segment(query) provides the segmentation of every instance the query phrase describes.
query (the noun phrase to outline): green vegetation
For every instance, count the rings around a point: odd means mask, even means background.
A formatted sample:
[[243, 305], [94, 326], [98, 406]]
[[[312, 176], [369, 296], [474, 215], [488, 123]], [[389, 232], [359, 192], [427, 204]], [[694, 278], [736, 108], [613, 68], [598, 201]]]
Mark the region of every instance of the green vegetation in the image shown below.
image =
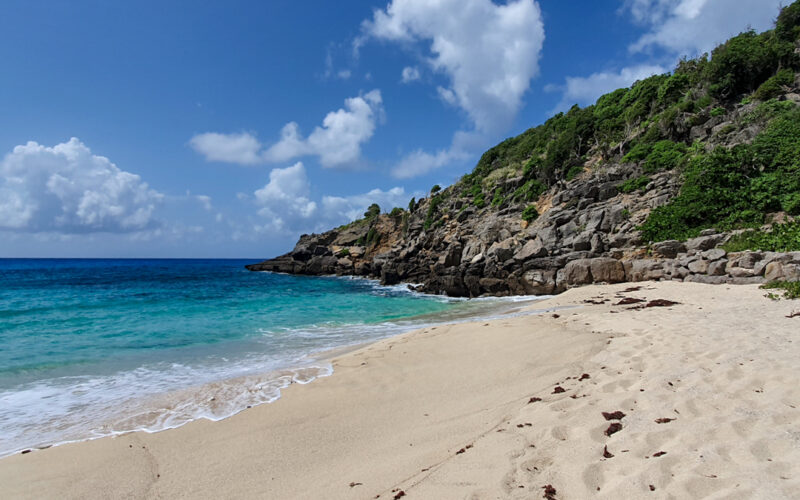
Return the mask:
[[[779, 100], [787, 87], [793, 86], [800, 59], [794, 51], [800, 37], [800, 0], [780, 10], [774, 29], [759, 34], [748, 30], [720, 45], [709, 55], [681, 60], [671, 74], [655, 75], [600, 97], [595, 104], [584, 108], [576, 106], [517, 136], [504, 140], [484, 153], [473, 170], [445, 191], [433, 186], [424, 225], [427, 229], [443, 223], [438, 211], [443, 196], [453, 196], [480, 209], [490, 204], [497, 207], [510, 203], [528, 207], [553, 185], [575, 178], [586, 170], [620, 160], [640, 166], [644, 175], [624, 182], [618, 187], [623, 193], [645, 190], [653, 173], [670, 170], [679, 172], [684, 180], [678, 196], [669, 203], [653, 210], [641, 227], [645, 240], [684, 239], [698, 235], [701, 230], [712, 227], [723, 230], [761, 226], [767, 213], [781, 211], [800, 216], [800, 110], [791, 100]], [[727, 119], [716, 136], [705, 142], [692, 143], [697, 127], [714, 117]], [[418, 205], [412, 198], [407, 211], [412, 214]], [[731, 148], [730, 142], [743, 142]]]
[[524, 221], [530, 222], [534, 221], [539, 215], [538, 211], [534, 205], [528, 205], [523, 211], [521, 216]]
[[350, 255], [350, 251], [349, 248], [343, 248], [335, 255], [340, 258], [346, 257]]
[[378, 204], [374, 203], [373, 204], [369, 206], [367, 210], [364, 214], [364, 218], [369, 219], [375, 218], [376, 217], [380, 214], [381, 210]]
[[431, 197], [427, 212], [425, 221], [423, 225], [424, 229], [427, 230], [434, 224], [436, 215], [437, 215], [439, 206], [443, 200], [443, 197], [440, 193]]
[[631, 193], [635, 191], [645, 191], [646, 186], [650, 183], [651, 179], [647, 176], [641, 176], [641, 177], [629, 179], [618, 186], [619, 191], [623, 193]]
[[433, 194], [437, 193], [442, 190], [441, 189], [440, 185], [436, 184], [431, 188], [430, 192]]
[[414, 196], [409, 202], [408, 209], [409, 214], [410, 213], [412, 213], [416, 210], [417, 204], [417, 203]]
[[369, 247], [375, 245], [379, 243], [382, 236], [374, 227], [371, 227], [368, 232], [365, 241], [365, 245]]
[[[789, 282], [787, 281], [777, 281], [768, 283], [761, 286], [762, 289], [781, 290], [784, 292], [783, 298], [788, 299], [800, 299], [800, 281]], [[770, 294], [767, 296], [777, 301], [779, 297], [774, 294]]]
[[792, 223], [777, 224], [772, 227], [770, 231], [766, 232], [755, 230], [749, 230], [732, 237], [723, 247], [727, 252], [736, 252], [750, 250], [770, 251], [779, 252], [800, 251], [800, 222], [790, 222]]
[[405, 211], [401, 208], [399, 207], [395, 207], [390, 211], [389, 215], [392, 217], [399, 217], [403, 215]]

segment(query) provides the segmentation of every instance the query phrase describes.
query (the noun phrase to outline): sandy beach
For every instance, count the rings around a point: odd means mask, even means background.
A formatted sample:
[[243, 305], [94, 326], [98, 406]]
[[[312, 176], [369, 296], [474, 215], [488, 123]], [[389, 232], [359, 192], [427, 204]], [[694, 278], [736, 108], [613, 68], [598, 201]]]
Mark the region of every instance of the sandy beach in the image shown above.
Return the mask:
[[134, 433], [20, 454], [0, 460], [0, 495], [4, 498], [482, 498], [797, 498], [800, 487], [800, 340], [800, 317], [787, 317], [800, 310], [798, 301], [771, 300], [756, 286], [720, 286], [668, 282], [579, 287], [530, 307], [547, 313], [424, 329], [375, 343], [333, 359], [334, 375], [304, 386], [292, 385], [277, 402], [256, 407], [219, 422], [200, 421], [154, 434]]

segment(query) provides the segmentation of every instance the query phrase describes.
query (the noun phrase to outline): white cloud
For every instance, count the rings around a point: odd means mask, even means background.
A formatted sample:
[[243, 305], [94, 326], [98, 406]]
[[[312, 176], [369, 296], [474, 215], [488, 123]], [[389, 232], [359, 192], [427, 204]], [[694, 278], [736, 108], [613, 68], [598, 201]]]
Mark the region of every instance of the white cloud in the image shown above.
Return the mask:
[[255, 203], [261, 207], [258, 214], [268, 220], [266, 225], [277, 231], [281, 231], [295, 227], [301, 222], [310, 218], [316, 212], [317, 204], [309, 199], [310, 186], [303, 163], [298, 161], [295, 165], [289, 167], [272, 169], [269, 176], [270, 180], [264, 187], [254, 192]]
[[395, 207], [405, 208], [411, 198], [402, 187], [395, 187], [385, 191], [378, 189], [374, 189], [366, 193], [343, 197], [335, 196], [324, 196], [322, 199], [322, 209], [333, 221], [340, 222], [351, 221], [363, 216], [364, 213], [371, 204], [376, 203], [381, 207], [383, 211], [388, 211]]
[[211, 211], [213, 208], [211, 201], [211, 197], [207, 195], [196, 195], [195, 198], [203, 207], [206, 211]]
[[372, 19], [362, 22], [363, 35], [353, 43], [356, 50], [370, 38], [396, 42], [430, 42], [430, 56], [427, 61], [434, 70], [444, 73], [449, 79], [448, 90], [452, 92], [454, 102], [466, 112], [478, 131], [491, 134], [505, 131], [522, 105], [523, 94], [528, 90], [530, 81], [538, 72], [538, 63], [544, 39], [544, 28], [538, 4], [532, 0], [514, 0], [498, 6], [489, 0], [392, 0], [384, 10], [375, 10]]
[[323, 120], [322, 127], [318, 126], [305, 140], [301, 135], [298, 124], [292, 121], [283, 127], [280, 140], [264, 152], [264, 158], [270, 161], [277, 162], [308, 155], [317, 155], [322, 165], [328, 167], [342, 166], [356, 162], [360, 158], [362, 144], [372, 137], [378, 121], [383, 118], [382, 96], [379, 90], [373, 90], [361, 96], [346, 99], [344, 108], [328, 113]]
[[225, 134], [210, 132], [196, 135], [190, 141], [191, 147], [197, 152], [205, 156], [207, 161], [213, 161], [251, 165], [262, 161], [259, 155], [261, 144], [256, 137], [248, 133], [241, 133]]
[[322, 196], [320, 203], [310, 199], [311, 186], [301, 161], [291, 167], [273, 169], [270, 173], [270, 180], [264, 187], [254, 192], [253, 198], [261, 219], [255, 227], [257, 232], [270, 232], [284, 234], [296, 234], [307, 232], [323, 231], [337, 225], [351, 221], [361, 216], [372, 203], [378, 203], [385, 211], [397, 206], [405, 207], [410, 197], [402, 187], [395, 187], [388, 190], [374, 189], [366, 193], [347, 196]]
[[552, 112], [565, 111], [575, 104], [585, 106], [593, 103], [602, 95], [617, 89], [630, 86], [634, 82], [656, 74], [666, 73], [666, 69], [657, 65], [642, 65], [638, 66], [627, 67], [618, 72], [599, 72], [586, 77], [567, 77], [563, 86], [549, 86], [545, 90], [559, 90], [563, 92], [562, 99]]
[[761, 31], [770, 28], [779, 11], [780, 6], [787, 4], [786, 0], [627, 0], [625, 7], [629, 10], [635, 21], [649, 27], [649, 31], [629, 47], [632, 52], [638, 52], [658, 47], [677, 57], [684, 55], [692, 56], [709, 51], [729, 38], [749, 28]]
[[156, 227], [153, 213], [165, 196], [153, 190], [137, 175], [121, 170], [107, 158], [95, 155], [75, 137], [66, 142], [48, 148], [33, 141], [15, 147], [0, 163], [0, 228], [31, 232], [82, 233], [99, 232], [135, 232]]
[[191, 146], [210, 161], [220, 161], [247, 165], [268, 162], [282, 162], [305, 156], [318, 156], [321, 164], [326, 167], [353, 166], [360, 158], [362, 145], [372, 137], [379, 121], [384, 117], [383, 104], [380, 91], [376, 89], [363, 95], [346, 99], [344, 107], [328, 113], [324, 118], [321, 126], [316, 127], [307, 138], [303, 137], [296, 122], [287, 123], [281, 131], [280, 139], [266, 150], [253, 135], [246, 133], [231, 134], [207, 133], [196, 135], [190, 141]]
[[413, 81], [419, 80], [421, 75], [419, 69], [416, 67], [412, 67], [408, 66], [403, 68], [401, 75], [401, 83], [409, 83]]

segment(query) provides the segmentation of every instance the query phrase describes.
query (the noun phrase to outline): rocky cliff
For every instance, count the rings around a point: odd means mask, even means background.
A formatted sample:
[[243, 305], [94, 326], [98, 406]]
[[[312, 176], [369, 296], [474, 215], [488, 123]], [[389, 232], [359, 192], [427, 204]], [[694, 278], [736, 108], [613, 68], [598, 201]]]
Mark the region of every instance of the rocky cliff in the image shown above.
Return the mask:
[[[714, 49], [713, 57], [682, 61], [672, 74], [654, 76], [601, 97], [594, 106], [574, 108], [487, 151], [473, 171], [443, 191], [435, 185], [428, 197], [383, 214], [375, 206], [364, 218], [321, 234], [303, 235], [291, 253], [246, 267], [252, 270], [316, 275], [335, 274], [379, 278], [383, 284], [412, 283], [421, 291], [459, 296], [556, 293], [580, 284], [664, 279], [718, 283], [751, 283], [777, 279], [800, 280], [800, 251], [800, 224], [792, 218], [800, 214], [800, 20], [800, 1], [780, 11], [776, 29], [760, 34], [745, 32]], [[776, 223], [775, 238], [754, 238]]]

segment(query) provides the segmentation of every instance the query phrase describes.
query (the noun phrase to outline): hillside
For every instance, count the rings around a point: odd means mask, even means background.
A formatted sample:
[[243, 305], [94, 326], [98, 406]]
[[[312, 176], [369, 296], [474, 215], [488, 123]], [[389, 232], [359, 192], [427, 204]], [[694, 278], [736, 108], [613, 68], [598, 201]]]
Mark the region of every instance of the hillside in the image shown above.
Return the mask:
[[516, 294], [550, 294], [583, 283], [671, 279], [712, 282], [759, 282], [769, 279], [800, 279], [800, 254], [774, 254], [800, 249], [800, 185], [800, 0], [782, 9], [774, 29], [762, 33], [744, 32], [699, 58], [682, 60], [671, 74], [657, 75], [600, 97], [592, 107], [575, 107], [486, 151], [472, 172], [442, 191], [435, 185], [429, 196], [382, 215], [375, 205], [361, 219], [319, 235], [303, 235], [292, 252], [247, 268], [301, 274], [337, 274], [379, 277], [384, 283], [417, 282], [423, 291], [461, 296]]

